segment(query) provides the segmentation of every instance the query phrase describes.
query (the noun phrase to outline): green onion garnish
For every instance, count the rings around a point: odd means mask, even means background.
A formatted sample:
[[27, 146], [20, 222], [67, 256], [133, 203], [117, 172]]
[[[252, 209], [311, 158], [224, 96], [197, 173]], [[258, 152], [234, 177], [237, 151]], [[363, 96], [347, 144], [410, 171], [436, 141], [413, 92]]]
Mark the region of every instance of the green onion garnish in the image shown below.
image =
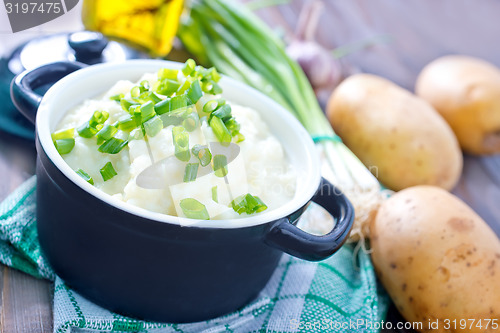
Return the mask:
[[113, 167], [112, 163], [110, 162], [109, 162], [105, 164], [100, 170], [101, 175], [104, 181], [106, 181], [112, 178], [117, 175], [117, 173]]
[[180, 83], [176, 80], [169, 79], [165, 79], [161, 81], [156, 90], [157, 93], [167, 96], [169, 96], [176, 92], [179, 88], [180, 87]]
[[188, 99], [186, 95], [179, 95], [171, 98], [168, 98], [158, 103], [154, 106], [155, 112], [159, 115], [179, 109], [187, 107], [188, 103]]
[[232, 201], [231, 205], [234, 211], [241, 215], [243, 213], [251, 214], [256, 213], [262, 212], [268, 208], [262, 201], [259, 197], [250, 195], [249, 193], [244, 195], [239, 196]]
[[221, 119], [217, 117], [213, 117], [209, 120], [209, 124], [219, 141], [223, 143], [227, 143], [231, 142], [232, 137], [231, 134], [226, 127]]
[[227, 163], [227, 159], [225, 155], [215, 155], [213, 158], [213, 162], [214, 166], [213, 166], [215, 173], [216, 176], [221, 178], [226, 176], [228, 172]]
[[87, 121], [78, 128], [77, 131], [80, 136], [86, 138], [90, 138], [94, 136], [97, 132], [97, 129], [94, 127], [90, 126], [89, 122]]
[[188, 76], [192, 74], [196, 66], [196, 64], [194, 60], [192, 59], [188, 59], [185, 63], [184, 67], [182, 69], [182, 73], [186, 76]]
[[81, 169], [79, 169], [75, 172], [86, 181], [92, 185], [94, 185], [94, 182], [91, 176], [86, 173], [86, 172]]
[[100, 124], [104, 124], [104, 123], [109, 117], [109, 113], [106, 111], [95, 111], [93, 115], [89, 121], [90, 126], [95, 127]]
[[148, 136], [153, 137], [157, 135], [163, 128], [163, 123], [159, 116], [155, 116], [144, 123], [144, 127], [145, 131]]
[[210, 100], [204, 104], [203, 108], [203, 112], [208, 113], [210, 113], [217, 109], [218, 105], [219, 104], [217, 100]]
[[203, 95], [202, 88], [201, 90], [200, 84], [198, 80], [196, 80], [192, 82], [190, 87], [187, 91], [187, 95], [191, 103], [191, 104], [195, 104]]
[[71, 138], [68, 138], [64, 139], [59, 139], [54, 141], [54, 144], [58, 152], [62, 155], [71, 152], [75, 145], [75, 139]]
[[199, 164], [200, 163], [187, 163], [185, 170], [183, 181], [186, 182], [191, 182], [196, 180]]
[[70, 128], [70, 129], [61, 130], [56, 132], [51, 135], [53, 142], [54, 140], [65, 139], [69, 139], [74, 138], [74, 128]]
[[116, 94], [109, 97], [109, 99], [115, 101], [120, 102], [123, 97], [124, 99], [124, 94], [120, 93], [121, 94]]
[[210, 163], [212, 159], [212, 155], [208, 147], [197, 144], [192, 147], [192, 152], [193, 156], [197, 158], [199, 161], [202, 167], [206, 166]]
[[140, 85], [143, 90], [146, 91], [150, 89], [150, 84], [148, 80], [144, 80], [140, 82]]
[[116, 134], [117, 130], [117, 128], [111, 125], [107, 124], [106, 124], [96, 134], [97, 139], [108, 140], [111, 138]]
[[136, 123], [135, 119], [131, 118], [133, 117], [129, 115], [125, 115], [119, 118], [117, 126], [118, 128], [119, 129], [123, 131], [130, 131], [137, 127], [137, 123]]
[[218, 195], [217, 186], [213, 186], [211, 190], [212, 196], [212, 200], [217, 203], [218, 203]]
[[113, 137], [101, 144], [98, 149], [99, 152], [111, 154], [116, 154], [120, 152], [128, 143], [128, 141], [126, 140], [121, 139]]
[[185, 216], [189, 218], [203, 220], [207, 220], [211, 219], [206, 208], [202, 203], [195, 199], [191, 198], [185, 198], [187, 199], [182, 199], [180, 202], [180, 206]]
[[154, 104], [150, 101], [148, 101], [148, 102], [140, 106], [141, 118], [141, 123], [143, 123], [152, 118], [155, 114]]
[[191, 112], [186, 116], [182, 123], [182, 126], [185, 127], [188, 132], [190, 132], [194, 131], [197, 127], [199, 123], [199, 118], [197, 113], [193, 112]]
[[120, 102], [121, 106], [124, 111], [129, 112], [130, 107], [133, 105], [138, 105], [139, 103], [133, 100], [129, 99], [122, 98]]
[[172, 130], [173, 141], [175, 149], [175, 156], [180, 160], [186, 162], [190, 161], [189, 139], [189, 135], [185, 128], [181, 126], [175, 126]]
[[224, 121], [229, 120], [231, 117], [231, 109], [230, 105], [226, 104], [224, 104], [211, 113], [211, 116], [215, 116], [223, 120]]
[[130, 139], [139, 140], [144, 138], [144, 133], [143, 133], [141, 128], [137, 128], [133, 130], [130, 133], [129, 137]]
[[158, 78], [159, 80], [170, 79], [177, 79], [178, 74], [178, 70], [165, 68], [161, 68], [158, 72]]

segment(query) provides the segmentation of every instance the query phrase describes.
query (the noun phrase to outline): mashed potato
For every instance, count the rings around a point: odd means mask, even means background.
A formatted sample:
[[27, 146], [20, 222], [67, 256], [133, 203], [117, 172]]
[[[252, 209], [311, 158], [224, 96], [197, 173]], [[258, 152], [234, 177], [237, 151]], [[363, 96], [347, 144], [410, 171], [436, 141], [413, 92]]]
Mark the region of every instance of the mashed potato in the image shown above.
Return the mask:
[[[211, 219], [226, 219], [249, 216], [245, 213], [239, 215], [231, 206], [232, 199], [247, 193], [257, 196], [272, 210], [281, 206], [292, 199], [295, 193], [296, 175], [289, 163], [281, 144], [270, 132], [267, 126], [255, 110], [228, 102], [231, 107], [233, 116], [241, 126], [240, 133], [244, 135], [245, 140], [237, 144], [241, 150], [235, 159], [228, 161], [228, 172], [226, 177], [218, 177], [212, 172], [200, 176], [191, 182], [183, 182], [184, 168], [179, 166], [174, 155], [174, 145], [172, 135], [172, 125], [164, 127], [157, 135], [148, 138], [148, 143], [143, 139], [130, 140], [127, 146], [117, 154], [108, 154], [99, 152], [95, 137], [87, 138], [76, 135], [74, 147], [70, 153], [61, 155], [73, 170], [83, 169], [93, 180], [95, 186], [104, 192], [132, 205], [152, 211], [175, 216], [185, 216], [179, 204], [182, 199], [193, 198], [205, 205]], [[121, 117], [128, 114], [116, 101], [110, 100], [110, 96], [121, 93], [126, 95], [135, 84], [129, 81], [120, 81], [100, 98], [87, 100], [81, 105], [69, 111], [59, 124], [57, 130], [76, 128], [89, 119], [96, 110], [105, 110], [110, 114], [106, 123], [112, 124]], [[189, 147], [196, 144], [209, 145], [218, 140], [205, 119], [198, 128], [189, 134]], [[140, 173], [157, 173], [158, 180], [151, 186], [145, 186], [136, 180]], [[118, 175], [105, 182], [99, 171], [107, 162], [111, 162]], [[156, 74], [147, 74], [139, 81], [148, 80], [152, 86], [156, 80]], [[161, 167], [152, 169], [153, 164]]]

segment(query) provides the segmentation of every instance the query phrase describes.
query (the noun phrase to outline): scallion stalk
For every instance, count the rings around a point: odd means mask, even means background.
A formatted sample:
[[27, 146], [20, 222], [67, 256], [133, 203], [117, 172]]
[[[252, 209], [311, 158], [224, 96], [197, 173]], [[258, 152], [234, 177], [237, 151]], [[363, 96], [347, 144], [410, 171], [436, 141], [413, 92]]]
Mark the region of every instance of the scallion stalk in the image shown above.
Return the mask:
[[111, 162], [107, 162], [100, 170], [101, 175], [104, 181], [106, 181], [112, 178], [117, 175], [117, 173], [114, 168]]
[[206, 167], [210, 163], [212, 159], [212, 155], [208, 147], [197, 144], [192, 147], [192, 152], [193, 156], [198, 159], [202, 167]]
[[94, 181], [93, 178], [84, 171], [81, 169], [79, 169], [75, 172], [86, 181], [92, 185], [94, 185]]
[[186, 182], [191, 182], [196, 180], [198, 170], [199, 166], [199, 163], [187, 163], [185, 169], [183, 181]]
[[185, 216], [192, 219], [207, 220], [211, 219], [210, 218], [209, 214], [206, 208], [202, 203], [197, 200], [193, 198], [185, 198], [187, 199], [182, 199], [180, 202], [180, 206]]
[[213, 157], [213, 168], [216, 176], [221, 178], [226, 176], [228, 172], [227, 162], [227, 158], [225, 155], [219, 154], [214, 156]]
[[102, 153], [115, 154], [119, 153], [128, 143], [128, 141], [126, 140], [121, 139], [113, 137], [108, 140], [107, 140], [99, 146], [98, 151]]
[[172, 130], [173, 141], [175, 150], [175, 156], [180, 160], [185, 162], [189, 161], [191, 157], [189, 147], [189, 135], [185, 128], [181, 126], [174, 126]]
[[56, 149], [61, 155], [70, 153], [74, 147], [75, 145], [75, 139], [71, 138], [68, 138], [64, 139], [59, 139], [54, 141], [54, 146], [55, 144]]

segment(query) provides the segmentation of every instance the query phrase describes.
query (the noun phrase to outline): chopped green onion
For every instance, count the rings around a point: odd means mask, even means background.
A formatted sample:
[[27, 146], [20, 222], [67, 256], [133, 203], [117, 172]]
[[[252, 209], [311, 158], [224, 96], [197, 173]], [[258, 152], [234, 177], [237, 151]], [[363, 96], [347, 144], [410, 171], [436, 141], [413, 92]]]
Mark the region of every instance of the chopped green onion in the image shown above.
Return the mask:
[[68, 138], [64, 139], [59, 139], [54, 141], [54, 144], [58, 152], [62, 155], [71, 152], [75, 145], [75, 139], [71, 138]]
[[124, 94], [120, 93], [118, 94], [116, 94], [109, 97], [109, 99], [117, 102], [120, 102], [123, 97], [124, 99]]
[[223, 120], [224, 121], [229, 120], [231, 117], [231, 109], [230, 105], [226, 104], [224, 104], [211, 113], [211, 116], [215, 116]]
[[145, 131], [148, 136], [153, 137], [157, 135], [163, 128], [163, 123], [159, 116], [155, 116], [144, 123], [144, 127]]
[[180, 202], [180, 206], [185, 216], [189, 218], [203, 220], [207, 220], [211, 219], [206, 208], [202, 203], [197, 200], [193, 198], [185, 198], [187, 199], [182, 199]]
[[203, 95], [202, 88], [201, 90], [200, 84], [198, 80], [194, 80], [196, 81], [192, 82], [190, 87], [187, 91], [187, 95], [191, 103], [191, 104], [195, 104]]
[[212, 83], [212, 88], [209, 92], [213, 95], [217, 95], [222, 93], [223, 91], [221, 87], [215, 82]]
[[196, 180], [199, 164], [200, 163], [187, 163], [185, 170], [183, 181], [186, 182], [191, 182]]
[[182, 126], [185, 127], [188, 132], [190, 132], [194, 131], [197, 127], [199, 123], [199, 118], [197, 113], [193, 112], [191, 113], [189, 113], [185, 118], [182, 123]]
[[262, 212], [268, 208], [262, 201], [259, 197], [250, 195], [249, 193], [244, 195], [239, 196], [232, 201], [231, 204], [233, 210], [239, 214], [245, 213], [250, 214]]
[[148, 80], [144, 80], [140, 82], [140, 86], [142, 87], [141, 91], [143, 88], [145, 92], [146, 91], [150, 89], [150, 84]]
[[77, 131], [80, 136], [86, 138], [90, 138], [94, 136], [97, 132], [97, 129], [94, 127], [90, 126], [89, 122], [87, 121], [78, 128]]
[[218, 195], [217, 186], [213, 186], [211, 190], [212, 196], [212, 200], [217, 203], [218, 203]]
[[188, 59], [185, 63], [184, 67], [182, 69], [182, 73], [186, 76], [188, 76], [192, 74], [196, 66], [196, 64], [194, 60], [192, 59]]
[[106, 181], [112, 178], [117, 175], [117, 173], [113, 167], [112, 163], [110, 162], [109, 162], [105, 164], [100, 170], [101, 175], [104, 181]]
[[188, 100], [186, 95], [179, 95], [171, 98], [168, 98], [158, 103], [154, 106], [155, 112], [159, 115], [179, 109], [187, 107], [188, 103]]
[[106, 111], [95, 111], [93, 115], [89, 121], [90, 126], [95, 127], [100, 124], [103, 124], [109, 117], [109, 113]]
[[121, 139], [113, 137], [101, 144], [98, 149], [99, 152], [111, 154], [116, 154], [120, 152], [128, 143], [128, 141], [126, 140]]
[[217, 109], [218, 105], [218, 101], [216, 100], [210, 100], [204, 104], [203, 108], [203, 112], [208, 113], [210, 113]]
[[208, 147], [197, 144], [193, 146], [191, 151], [192, 151], [193, 156], [197, 158], [199, 161], [202, 167], [206, 166], [210, 163], [212, 159], [212, 155]]
[[106, 124], [96, 134], [96, 137], [100, 139], [107, 140], [111, 139], [116, 133], [117, 132], [117, 128], [111, 125], [107, 124]]
[[213, 117], [209, 120], [209, 124], [219, 141], [223, 143], [227, 143], [231, 142], [232, 137], [231, 134], [226, 127], [221, 119], [217, 117]]
[[120, 117], [117, 125], [118, 129], [125, 131], [130, 131], [137, 127], [138, 126], [135, 120], [129, 115], [125, 115], [121, 117]]
[[94, 181], [91, 176], [86, 173], [86, 172], [81, 169], [79, 169], [75, 172], [86, 181], [92, 185], [94, 185]]
[[213, 158], [213, 162], [214, 166], [213, 166], [215, 173], [216, 176], [221, 178], [226, 176], [228, 172], [227, 163], [227, 159], [225, 155], [215, 155]]
[[165, 68], [161, 68], [158, 72], [158, 78], [159, 80], [170, 79], [177, 79], [178, 74], [178, 70]]
[[218, 105], [219, 107], [226, 104], [226, 100], [223, 98], [221, 97], [217, 99], [218, 103]]
[[130, 132], [129, 138], [131, 138], [135, 140], [139, 140], [144, 138], [144, 134], [140, 128], [136, 128]]
[[191, 157], [189, 147], [189, 135], [185, 128], [181, 126], [177, 126], [172, 129], [173, 142], [175, 149], [175, 156], [180, 160], [185, 162], [189, 161]]
[[61, 130], [51, 134], [52, 140], [66, 139], [69, 139], [74, 138], [74, 128], [70, 128], [70, 129]]
[[141, 118], [141, 123], [143, 123], [154, 117], [155, 113], [154, 104], [150, 101], [140, 106]]
[[123, 98], [120, 102], [121, 106], [124, 111], [129, 112], [130, 107], [133, 105], [137, 105], [140, 104], [136, 101], [128, 99]]
[[164, 95], [169, 96], [176, 92], [179, 88], [180, 87], [180, 83], [176, 80], [169, 79], [165, 79], [161, 81], [156, 90], [156, 92], [161, 94]]

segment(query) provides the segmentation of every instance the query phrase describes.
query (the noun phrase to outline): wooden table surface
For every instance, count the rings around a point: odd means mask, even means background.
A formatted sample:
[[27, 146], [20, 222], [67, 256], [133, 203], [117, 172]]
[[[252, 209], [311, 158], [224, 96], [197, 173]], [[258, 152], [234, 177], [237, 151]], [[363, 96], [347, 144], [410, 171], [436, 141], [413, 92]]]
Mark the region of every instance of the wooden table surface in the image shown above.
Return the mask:
[[[378, 34], [387, 34], [391, 36], [392, 42], [350, 55], [345, 59], [364, 71], [382, 75], [409, 89], [413, 88], [414, 81], [420, 69], [429, 61], [443, 54], [462, 53], [484, 58], [500, 66], [500, 44], [497, 39], [500, 34], [500, 21], [498, 17], [500, 2], [489, 0], [468, 1], [464, 0], [408, 0], [404, 1], [382, 0], [351, 0], [347, 1], [327, 0], [316, 36], [323, 46], [331, 48], [368, 38]], [[21, 272], [1, 266], [0, 332], [52, 332], [52, 295], [50, 282], [35, 279]], [[466, 156], [463, 176], [453, 193], [460, 196], [488, 222], [496, 232], [500, 233], [500, 156], [482, 158]], [[35, 172], [35, 151], [33, 143], [0, 132], [0, 201]], [[287, 33], [293, 32], [304, 1], [296, 0], [287, 5], [260, 9], [256, 13], [273, 26]]]

